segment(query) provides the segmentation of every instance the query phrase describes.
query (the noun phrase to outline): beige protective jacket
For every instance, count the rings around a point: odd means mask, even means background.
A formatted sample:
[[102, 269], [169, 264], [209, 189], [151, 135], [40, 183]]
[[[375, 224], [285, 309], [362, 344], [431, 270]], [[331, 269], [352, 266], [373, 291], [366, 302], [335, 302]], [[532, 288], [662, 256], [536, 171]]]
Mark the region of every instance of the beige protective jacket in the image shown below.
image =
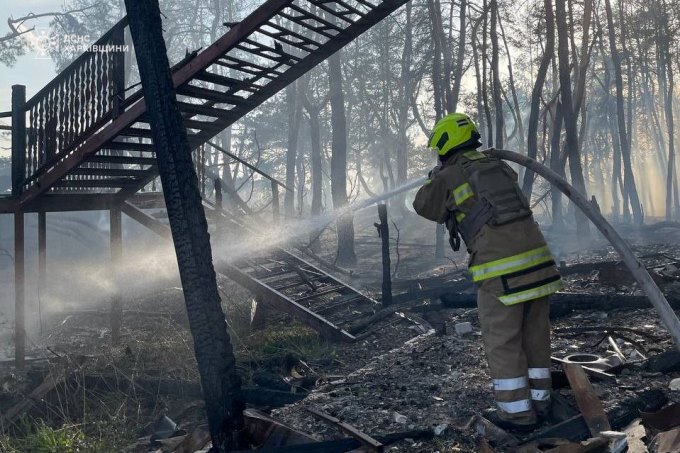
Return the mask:
[[[491, 221], [483, 225], [472, 237], [464, 238], [470, 256], [469, 267], [473, 281], [486, 291], [496, 295], [506, 306], [540, 298], [552, 294], [563, 287], [553, 258], [540, 230], [527, 208], [527, 216], [497, 226]], [[463, 222], [481, 200], [469, 180], [470, 169], [479, 163], [488, 166], [495, 161], [498, 165], [507, 167], [504, 171], [517, 182], [517, 175], [504, 162], [473, 150], [458, 152], [449, 158], [437, 172], [418, 191], [413, 206], [418, 214], [437, 223]], [[507, 203], [516, 207], [517, 195], [506, 195]], [[481, 192], [490, 193], [494, 191], [494, 187], [476, 187]], [[493, 182], [487, 180], [484, 184], [492, 186]]]

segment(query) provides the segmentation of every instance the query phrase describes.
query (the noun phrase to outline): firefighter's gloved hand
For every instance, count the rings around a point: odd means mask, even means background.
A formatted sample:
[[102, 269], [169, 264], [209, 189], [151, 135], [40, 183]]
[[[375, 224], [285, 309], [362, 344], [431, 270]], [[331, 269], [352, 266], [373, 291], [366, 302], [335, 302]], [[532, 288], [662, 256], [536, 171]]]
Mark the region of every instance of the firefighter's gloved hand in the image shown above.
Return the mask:
[[441, 164], [437, 164], [428, 174], [428, 178], [431, 179], [440, 171], [441, 171], [442, 167]]

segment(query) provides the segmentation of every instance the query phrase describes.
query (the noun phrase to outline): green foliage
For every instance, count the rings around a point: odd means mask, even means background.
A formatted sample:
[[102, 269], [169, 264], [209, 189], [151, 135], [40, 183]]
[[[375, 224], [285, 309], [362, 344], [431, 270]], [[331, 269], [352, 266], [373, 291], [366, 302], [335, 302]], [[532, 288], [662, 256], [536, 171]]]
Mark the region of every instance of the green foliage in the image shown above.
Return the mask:
[[65, 425], [58, 429], [53, 428], [40, 421], [35, 429], [24, 438], [14, 441], [14, 451], [21, 451], [39, 453], [79, 453], [93, 450], [87, 449], [86, 437], [77, 425]]
[[331, 344], [324, 340], [314, 331], [302, 325], [297, 325], [284, 329], [273, 329], [258, 333], [253, 344], [249, 345], [249, 351], [253, 354], [262, 358], [291, 354], [291, 355], [308, 359], [333, 357], [336, 353]]
[[7, 33], [6, 37], [0, 38], [0, 63], [4, 64], [5, 66], [10, 67], [14, 65], [19, 57], [25, 54], [29, 44], [23, 37], [12, 37], [13, 33]]
[[57, 428], [51, 426], [42, 420], [31, 422], [25, 419], [21, 425], [24, 435], [15, 437], [0, 437], [0, 453], [115, 453], [119, 451], [121, 446], [129, 444], [136, 438], [135, 430], [137, 426], [130, 420], [123, 417], [110, 417], [104, 416], [101, 420], [87, 425], [70, 423]]

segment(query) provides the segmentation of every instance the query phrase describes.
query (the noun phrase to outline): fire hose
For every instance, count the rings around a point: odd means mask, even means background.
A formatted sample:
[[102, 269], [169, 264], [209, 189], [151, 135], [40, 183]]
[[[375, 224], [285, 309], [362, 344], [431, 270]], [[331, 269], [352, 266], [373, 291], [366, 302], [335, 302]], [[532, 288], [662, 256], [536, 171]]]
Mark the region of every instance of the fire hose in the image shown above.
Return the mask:
[[664, 325], [670, 333], [676, 348], [680, 351], [680, 321], [665, 297], [644, 266], [638, 259], [630, 247], [614, 228], [602, 215], [599, 211], [595, 209], [588, 199], [558, 174], [542, 164], [528, 157], [512, 151], [504, 150], [489, 149], [484, 152], [494, 157], [514, 162], [540, 175], [569, 198], [591, 221], [612, 245], [622, 258], [624, 263], [647, 296], [659, 315]]

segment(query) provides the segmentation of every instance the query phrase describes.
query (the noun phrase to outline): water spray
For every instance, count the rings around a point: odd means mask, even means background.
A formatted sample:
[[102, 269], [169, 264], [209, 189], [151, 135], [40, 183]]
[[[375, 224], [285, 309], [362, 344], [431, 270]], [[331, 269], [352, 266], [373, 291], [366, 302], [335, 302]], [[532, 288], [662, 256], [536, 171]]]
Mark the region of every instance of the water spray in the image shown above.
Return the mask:
[[296, 230], [294, 236], [300, 236], [314, 231], [321, 232], [332, 223], [343, 216], [352, 214], [372, 206], [380, 202], [396, 196], [407, 191], [423, 185], [428, 177], [420, 177], [408, 181], [400, 186], [369, 198], [357, 201], [348, 205], [326, 213], [318, 215], [290, 226]]

